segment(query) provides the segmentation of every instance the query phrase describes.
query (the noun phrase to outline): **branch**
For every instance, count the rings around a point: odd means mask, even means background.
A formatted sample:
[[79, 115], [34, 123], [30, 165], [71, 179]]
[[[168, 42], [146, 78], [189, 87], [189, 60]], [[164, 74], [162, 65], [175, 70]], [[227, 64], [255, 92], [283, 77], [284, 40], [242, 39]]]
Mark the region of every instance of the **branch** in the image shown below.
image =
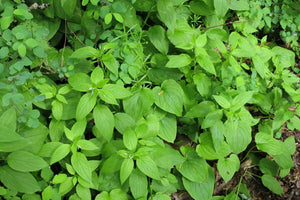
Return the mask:
[[222, 24], [209, 27], [201, 28], [200, 31], [214, 28], [221, 26], [232, 24], [237, 23], [244, 23], [249, 21], [247, 20], [245, 21], [233, 21]]

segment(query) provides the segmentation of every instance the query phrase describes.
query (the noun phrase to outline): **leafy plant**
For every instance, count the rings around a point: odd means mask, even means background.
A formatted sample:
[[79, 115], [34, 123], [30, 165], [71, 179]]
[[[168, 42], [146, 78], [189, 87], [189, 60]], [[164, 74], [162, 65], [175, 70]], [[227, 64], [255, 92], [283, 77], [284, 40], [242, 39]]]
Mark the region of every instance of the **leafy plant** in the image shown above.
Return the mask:
[[299, 78], [295, 73], [295, 53], [275, 44], [269, 44], [266, 37], [259, 38], [251, 34], [263, 26], [256, 24], [255, 12], [258, 2], [217, 0], [211, 1], [131, 0], [70, 0], [18, 1], [0, 0], [1, 27], [0, 50], [0, 95], [2, 100], [0, 122], [0, 195], [5, 199], [94, 199], [98, 200], [119, 199], [171, 199], [170, 194], [185, 189], [193, 199], [234, 198], [244, 195], [249, 196], [246, 186], [241, 182], [227, 197], [213, 197], [216, 170], [227, 183], [240, 168], [242, 159], [257, 157], [257, 165], [263, 174], [260, 178], [263, 184], [273, 192], [280, 195], [283, 191], [276, 178], [286, 176], [294, 165], [291, 156], [295, 151], [295, 142], [292, 136], [283, 141], [279, 140], [281, 127], [287, 122], [290, 129], [299, 129]]

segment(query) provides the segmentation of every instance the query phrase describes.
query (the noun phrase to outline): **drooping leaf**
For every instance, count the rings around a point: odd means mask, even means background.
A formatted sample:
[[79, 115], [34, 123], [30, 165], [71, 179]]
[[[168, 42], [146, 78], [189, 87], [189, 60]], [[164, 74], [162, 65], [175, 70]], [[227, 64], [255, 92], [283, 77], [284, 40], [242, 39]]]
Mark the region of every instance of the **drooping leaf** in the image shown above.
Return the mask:
[[150, 40], [155, 47], [157, 49], [162, 53], [166, 55], [168, 52], [169, 48], [169, 44], [167, 39], [166, 36], [165, 30], [161, 26], [157, 25], [153, 26], [151, 26], [148, 31], [148, 35]]

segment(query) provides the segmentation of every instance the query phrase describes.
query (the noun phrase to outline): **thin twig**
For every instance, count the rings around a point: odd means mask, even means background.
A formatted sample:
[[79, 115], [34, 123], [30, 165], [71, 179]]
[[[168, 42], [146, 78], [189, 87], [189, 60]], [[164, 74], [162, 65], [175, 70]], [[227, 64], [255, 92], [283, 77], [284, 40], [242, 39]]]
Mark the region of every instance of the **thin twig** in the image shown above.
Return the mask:
[[65, 18], [65, 31], [64, 40], [64, 44], [62, 53], [60, 67], [63, 67], [64, 59], [64, 53], [66, 45], [67, 35], [67, 22]]
[[233, 21], [222, 24], [209, 27], [202, 28], [200, 29], [201, 31], [204, 30], [210, 29], [218, 27], [227, 25], [237, 23], [244, 23], [249, 21], [247, 20], [245, 21]]

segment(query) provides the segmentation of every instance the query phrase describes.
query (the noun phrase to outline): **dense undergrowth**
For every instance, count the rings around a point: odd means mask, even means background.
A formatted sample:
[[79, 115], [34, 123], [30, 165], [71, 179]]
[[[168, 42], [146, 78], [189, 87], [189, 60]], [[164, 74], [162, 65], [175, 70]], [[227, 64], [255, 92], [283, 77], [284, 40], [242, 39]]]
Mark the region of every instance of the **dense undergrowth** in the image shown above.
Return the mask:
[[230, 0], [51, 0], [0, 0], [0, 73], [0, 98], [0, 195], [4, 199], [61, 199], [108, 200], [143, 199], [164, 200], [171, 199], [171, 194], [184, 189], [195, 200], [217, 199], [250, 199], [242, 177], [238, 185], [229, 195], [213, 197], [215, 174], [219, 173], [225, 182], [229, 181], [245, 161], [259, 167], [261, 174], [257, 175], [268, 189], [277, 194], [284, 193], [277, 178], [286, 176], [294, 165], [291, 156], [295, 150], [295, 140], [292, 136], [283, 141], [279, 140], [283, 124], [287, 123], [289, 130], [300, 129], [300, 118], [299, 66], [295, 61], [299, 54], [300, 6], [294, 0]]

